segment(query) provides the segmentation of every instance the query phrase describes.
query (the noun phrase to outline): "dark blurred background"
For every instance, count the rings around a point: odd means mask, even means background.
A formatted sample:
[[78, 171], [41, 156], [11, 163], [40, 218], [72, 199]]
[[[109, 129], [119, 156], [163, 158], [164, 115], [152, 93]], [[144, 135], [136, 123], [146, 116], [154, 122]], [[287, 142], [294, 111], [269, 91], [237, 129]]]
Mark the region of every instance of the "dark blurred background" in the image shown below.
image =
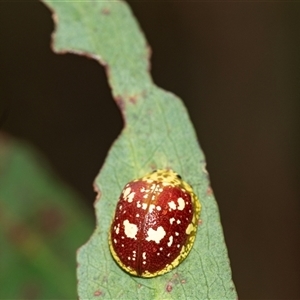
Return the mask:
[[[299, 152], [300, 74], [300, 3], [264, 2], [150, 2], [130, 2], [131, 6], [152, 48], [152, 74], [157, 84], [181, 97], [188, 109], [207, 159], [212, 184], [219, 206], [234, 279], [240, 299], [300, 299], [300, 245], [299, 240], [300, 218]], [[50, 35], [53, 30], [53, 24], [49, 10], [39, 2], [4, 2], [0, 1], [0, 57], [1, 61], [0, 99], [1, 129], [15, 137], [28, 141], [45, 154], [58, 174], [84, 197], [92, 219], [94, 196], [92, 183], [104, 160], [109, 148], [120, 132], [122, 125], [121, 115], [112, 99], [103, 68], [93, 60], [73, 55], [55, 55], [50, 48]]]

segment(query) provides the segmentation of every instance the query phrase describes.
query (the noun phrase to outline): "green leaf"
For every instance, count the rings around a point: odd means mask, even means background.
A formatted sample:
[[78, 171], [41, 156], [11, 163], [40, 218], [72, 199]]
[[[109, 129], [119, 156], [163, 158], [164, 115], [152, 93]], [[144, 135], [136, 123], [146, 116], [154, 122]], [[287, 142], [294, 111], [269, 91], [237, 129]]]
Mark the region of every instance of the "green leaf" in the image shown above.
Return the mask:
[[1, 253], [0, 276], [0, 299], [76, 299], [76, 272], [75, 254], [76, 250], [84, 241], [92, 231], [92, 223], [86, 212], [80, 208], [80, 197], [60, 182], [52, 172], [43, 158], [27, 145], [0, 134], [0, 237]]
[[[94, 58], [105, 67], [114, 98], [122, 111], [125, 123], [122, 133], [113, 146], [95, 182], [96, 188], [99, 192], [95, 205], [97, 221], [97, 226], [91, 238], [80, 250], [77, 257], [79, 265], [77, 275], [79, 280], [78, 291], [80, 299], [122, 299], [236, 299], [237, 295], [232, 281], [230, 267], [216, 203], [211, 190], [205, 165], [205, 158], [199, 147], [195, 133], [185, 108], [180, 100], [173, 94], [156, 87], [149, 74], [149, 48], [146, 41], [128, 7], [124, 2], [112, 1], [57, 2], [47, 0], [43, 1], [53, 10], [56, 31], [54, 37], [54, 50], [63, 53], [68, 52], [81, 54]], [[118, 197], [124, 185], [129, 181], [144, 175], [152, 169], [170, 168], [176, 171], [188, 182], [193, 185], [202, 203], [201, 224], [198, 229], [195, 245], [186, 260], [177, 268], [165, 275], [149, 279], [133, 277], [121, 270], [116, 264], [110, 254], [108, 246], [108, 234]]]

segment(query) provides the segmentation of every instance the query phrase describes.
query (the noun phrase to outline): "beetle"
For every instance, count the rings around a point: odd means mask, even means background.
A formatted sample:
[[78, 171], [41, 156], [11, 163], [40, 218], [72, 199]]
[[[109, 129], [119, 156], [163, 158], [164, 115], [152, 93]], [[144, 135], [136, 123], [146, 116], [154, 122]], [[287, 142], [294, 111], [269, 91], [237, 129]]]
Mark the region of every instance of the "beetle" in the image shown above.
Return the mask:
[[200, 201], [189, 184], [182, 180], [181, 176], [172, 170], [163, 169], [161, 170], [156, 170], [140, 178], [133, 180], [126, 184], [122, 191], [117, 204], [114, 217], [109, 232], [109, 246], [112, 256], [120, 267], [124, 270], [133, 275], [141, 277], [154, 277], [170, 271], [183, 261], [187, 256], [191, 249], [195, 240], [198, 221], [201, 209]]

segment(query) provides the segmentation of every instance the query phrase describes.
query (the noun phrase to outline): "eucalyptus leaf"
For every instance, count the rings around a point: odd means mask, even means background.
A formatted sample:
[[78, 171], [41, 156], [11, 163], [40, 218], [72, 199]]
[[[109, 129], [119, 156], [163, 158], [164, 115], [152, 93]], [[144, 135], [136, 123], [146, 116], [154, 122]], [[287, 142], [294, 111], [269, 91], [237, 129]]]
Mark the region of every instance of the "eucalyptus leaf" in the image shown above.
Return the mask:
[[76, 295], [76, 278], [75, 273], [76, 269], [75, 254], [76, 249], [82, 244], [92, 231], [93, 227], [92, 220], [80, 204], [84, 200], [60, 180], [50, 167], [44, 157], [25, 142], [16, 140], [0, 132], [0, 246], [1, 251], [0, 276], [0, 299], [74, 299]]
[[[54, 50], [59, 53], [71, 52], [94, 58], [101, 64], [105, 66], [109, 83], [112, 89], [112, 94], [122, 113], [124, 120], [124, 127], [121, 134], [112, 146], [101, 170], [95, 181], [95, 187], [99, 191], [95, 206], [97, 225], [91, 239], [78, 251], [78, 293], [80, 299], [145, 299], [237, 299], [233, 282], [217, 206], [210, 185], [204, 156], [198, 144], [196, 135], [187, 112], [180, 99], [173, 94], [163, 90], [154, 84], [149, 73], [149, 47], [127, 4], [119, 1], [74, 1], [70, 2], [43, 0], [52, 11], [56, 27], [54, 38]], [[132, 277], [117, 266], [110, 253], [108, 245], [108, 235], [116, 204], [122, 189], [128, 181], [142, 176], [154, 169], [167, 169], [172, 168], [181, 175], [183, 179], [192, 185], [202, 204], [201, 221], [198, 227], [196, 241], [190, 254], [177, 268], [162, 276], [148, 279]]]

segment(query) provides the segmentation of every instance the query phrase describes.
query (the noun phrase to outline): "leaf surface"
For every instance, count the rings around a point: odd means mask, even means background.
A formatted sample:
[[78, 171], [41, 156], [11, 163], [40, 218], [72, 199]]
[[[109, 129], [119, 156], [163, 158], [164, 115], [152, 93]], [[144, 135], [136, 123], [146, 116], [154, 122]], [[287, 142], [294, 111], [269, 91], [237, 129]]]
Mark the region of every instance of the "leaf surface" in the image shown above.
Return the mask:
[[[102, 169], [95, 181], [95, 186], [99, 193], [95, 205], [97, 226], [91, 238], [80, 250], [77, 258], [79, 264], [77, 274], [79, 280], [78, 291], [80, 299], [232, 299], [236, 299], [236, 293], [231, 277], [230, 267], [216, 203], [209, 182], [204, 156], [198, 145], [196, 135], [186, 110], [180, 99], [173, 94], [163, 90], [154, 84], [149, 73], [149, 47], [139, 27], [126, 3], [117, 1], [96, 1], [64, 2], [46, 0], [45, 2], [53, 12], [56, 28], [54, 36], [54, 50], [59, 53], [72, 52], [92, 57], [105, 67], [113, 95], [122, 113], [125, 123], [123, 131], [110, 150]], [[123, 187], [128, 181], [140, 177], [153, 170], [171, 168], [180, 174], [184, 180], [192, 184], [202, 203], [201, 223], [199, 226], [195, 245], [187, 258], [179, 267], [164, 275], [149, 279], [133, 277], [121, 270], [116, 264], [110, 254], [108, 246], [108, 234], [117, 201]]]

